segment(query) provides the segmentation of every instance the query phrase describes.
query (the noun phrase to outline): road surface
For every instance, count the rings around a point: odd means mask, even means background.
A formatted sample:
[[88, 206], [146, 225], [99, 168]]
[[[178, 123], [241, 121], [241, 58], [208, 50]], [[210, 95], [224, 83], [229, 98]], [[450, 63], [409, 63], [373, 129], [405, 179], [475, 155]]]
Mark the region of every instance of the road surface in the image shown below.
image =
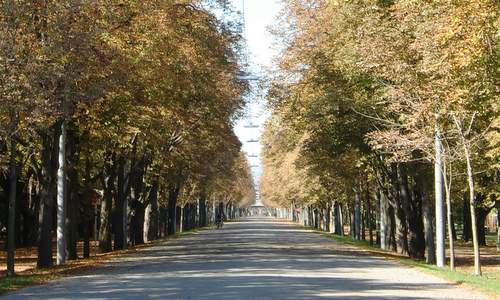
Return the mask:
[[113, 262], [79, 276], [67, 278], [44, 285], [24, 289], [0, 299], [193, 299], [402, 299], [488, 299], [480, 295], [463, 289], [431, 276], [386, 260], [375, 258], [334, 242], [330, 239], [289, 224], [263, 218], [251, 218], [235, 223], [227, 223], [222, 230], [208, 230], [143, 250], [132, 256], [117, 259]]

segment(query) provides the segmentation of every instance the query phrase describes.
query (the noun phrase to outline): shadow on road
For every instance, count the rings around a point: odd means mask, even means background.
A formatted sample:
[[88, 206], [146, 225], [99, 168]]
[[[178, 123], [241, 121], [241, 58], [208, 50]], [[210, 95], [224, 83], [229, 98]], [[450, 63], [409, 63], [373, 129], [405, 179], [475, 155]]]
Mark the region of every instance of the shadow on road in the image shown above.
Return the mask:
[[222, 230], [203, 231], [191, 236], [146, 249], [133, 256], [119, 259], [115, 262], [97, 269], [88, 274], [55, 282], [45, 286], [29, 288], [6, 297], [12, 299], [232, 299], [425, 299], [471, 299], [479, 296], [466, 293], [455, 287], [432, 277], [353, 250], [324, 237], [286, 223], [280, 223], [268, 218], [254, 218], [226, 224]]

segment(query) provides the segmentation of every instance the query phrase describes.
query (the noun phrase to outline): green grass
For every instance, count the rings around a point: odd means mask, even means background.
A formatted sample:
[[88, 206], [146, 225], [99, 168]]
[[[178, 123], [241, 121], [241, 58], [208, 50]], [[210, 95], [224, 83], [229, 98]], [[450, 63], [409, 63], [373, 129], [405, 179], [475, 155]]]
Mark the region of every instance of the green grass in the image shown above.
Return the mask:
[[497, 241], [497, 233], [495, 232], [491, 232], [486, 234], [486, 242], [487, 244], [491, 244], [495, 245]]
[[425, 262], [404, 258], [399, 261], [405, 265], [419, 269], [437, 276], [449, 281], [459, 284], [465, 284], [491, 295], [498, 295], [500, 292], [500, 280], [498, 272], [483, 272], [483, 276], [475, 276], [475, 275], [459, 271], [452, 271], [448, 268], [440, 268], [434, 265], [425, 264]]
[[431, 274], [456, 284], [462, 284], [466, 285], [490, 295], [499, 297], [500, 291], [500, 274], [497, 272], [483, 272], [483, 276], [475, 276], [475, 275], [459, 271], [452, 271], [448, 268], [440, 268], [434, 265], [427, 264], [423, 261], [403, 257], [387, 251], [382, 250], [375, 246], [371, 246], [368, 241], [361, 241], [355, 240], [348, 236], [339, 236], [319, 231], [317, 232], [329, 237], [330, 237], [339, 242], [366, 250], [383, 257], [394, 260], [406, 266], [412, 267]]
[[11, 277], [6, 277], [0, 278], [0, 295], [7, 292], [12, 291], [28, 286], [34, 285], [50, 279], [51, 277], [49, 274], [48, 276], [42, 275], [21, 275], [17, 276]]

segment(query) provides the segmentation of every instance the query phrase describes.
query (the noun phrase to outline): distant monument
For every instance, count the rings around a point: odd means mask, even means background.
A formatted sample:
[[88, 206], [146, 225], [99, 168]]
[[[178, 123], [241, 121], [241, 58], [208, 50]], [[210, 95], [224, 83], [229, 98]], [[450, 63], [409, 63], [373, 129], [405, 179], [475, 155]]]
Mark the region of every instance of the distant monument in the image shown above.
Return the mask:
[[261, 201], [260, 198], [256, 198], [256, 199], [255, 203], [251, 206], [251, 214], [252, 216], [261, 215], [269, 215], [268, 211], [265, 206]]

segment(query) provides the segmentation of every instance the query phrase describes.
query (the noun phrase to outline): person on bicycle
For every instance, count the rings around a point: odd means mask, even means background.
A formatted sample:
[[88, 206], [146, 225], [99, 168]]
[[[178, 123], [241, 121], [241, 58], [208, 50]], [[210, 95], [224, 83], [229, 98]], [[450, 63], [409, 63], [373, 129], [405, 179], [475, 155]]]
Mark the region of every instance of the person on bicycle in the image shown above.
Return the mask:
[[223, 225], [225, 217], [223, 210], [220, 210], [217, 215], [216, 218], [216, 223], [218, 228], [221, 228]]

